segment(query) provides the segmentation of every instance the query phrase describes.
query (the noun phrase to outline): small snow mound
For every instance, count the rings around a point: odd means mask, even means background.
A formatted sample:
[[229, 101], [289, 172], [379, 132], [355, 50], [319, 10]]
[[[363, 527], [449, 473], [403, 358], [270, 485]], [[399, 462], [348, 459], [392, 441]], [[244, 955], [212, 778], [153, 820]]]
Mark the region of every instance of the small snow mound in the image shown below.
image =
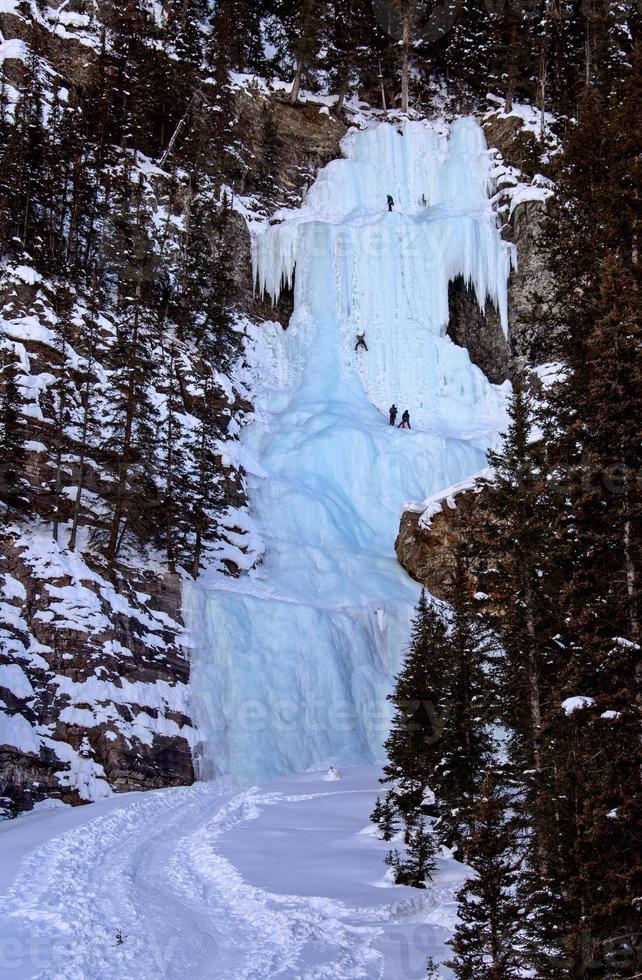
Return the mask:
[[566, 715], [569, 716], [577, 711], [593, 706], [595, 702], [593, 698], [585, 696], [573, 696], [564, 700], [561, 705]]

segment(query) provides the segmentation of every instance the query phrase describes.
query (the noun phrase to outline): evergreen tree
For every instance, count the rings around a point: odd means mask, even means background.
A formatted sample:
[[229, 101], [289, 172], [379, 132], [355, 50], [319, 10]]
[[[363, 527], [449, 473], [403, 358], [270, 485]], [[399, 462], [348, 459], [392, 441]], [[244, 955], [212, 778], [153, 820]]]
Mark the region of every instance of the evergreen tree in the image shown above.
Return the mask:
[[150, 386], [153, 375], [155, 316], [145, 301], [154, 269], [153, 256], [149, 239], [149, 220], [143, 196], [142, 182], [132, 189], [126, 160], [120, 175], [120, 195], [118, 226], [120, 246], [117, 257], [120, 268], [119, 280], [120, 308], [117, 340], [110, 352], [113, 368], [110, 376], [108, 396], [111, 409], [109, 447], [114, 456], [115, 472], [110, 496], [113, 502], [106, 552], [110, 564], [116, 560], [127, 531], [140, 541], [149, 540], [156, 525], [154, 510], [158, 496], [155, 476], [155, 459], [157, 411], [150, 397]]
[[172, 345], [166, 356], [165, 399], [160, 421], [162, 452], [162, 461], [160, 465], [160, 474], [163, 486], [160, 504], [160, 518], [165, 544], [168, 570], [172, 573], [176, 573], [176, 562], [182, 550], [181, 539], [187, 531], [187, 485], [186, 462], [181, 436], [179, 418], [184, 409], [180, 393], [178, 373], [178, 360], [176, 348]]
[[412, 622], [410, 643], [403, 667], [396, 679], [394, 691], [387, 699], [395, 706], [390, 732], [385, 744], [388, 761], [384, 769], [383, 783], [392, 783], [391, 800], [404, 819], [409, 819], [418, 809], [443, 757], [443, 732], [451, 707], [448, 683], [451, 664], [446, 624], [434, 606], [430, 604], [423, 589]]
[[0, 375], [0, 499], [8, 510], [7, 518], [12, 510], [24, 511], [29, 507], [26, 492], [28, 485], [24, 475], [24, 466], [26, 458], [23, 423], [21, 417], [21, 410], [24, 403], [17, 381], [18, 375], [14, 358], [7, 351], [3, 351]]
[[391, 868], [396, 883], [418, 888], [426, 888], [426, 880], [430, 880], [436, 868], [435, 856], [439, 848], [434, 835], [427, 826], [423, 816], [417, 816], [407, 828], [405, 837], [406, 849], [405, 854], [402, 858], [397, 850], [391, 850], [384, 861]]
[[290, 96], [290, 102], [297, 103], [305, 72], [313, 68], [319, 52], [322, 33], [321, 28], [324, 18], [324, 8], [325, 0], [302, 0], [301, 5], [292, 5], [287, 22], [287, 27], [291, 49], [294, 55], [295, 63], [295, 71]]
[[202, 395], [194, 407], [193, 413], [198, 420], [198, 426], [193, 434], [190, 447], [190, 462], [187, 467], [191, 475], [189, 492], [190, 498], [191, 525], [194, 537], [193, 553], [191, 559], [191, 571], [193, 578], [197, 579], [204, 558], [218, 535], [216, 518], [223, 505], [223, 495], [220, 483], [220, 461], [215, 440], [220, 434], [217, 430], [213, 388], [211, 377], [204, 379]]
[[460, 980], [508, 980], [522, 975], [518, 940], [519, 918], [514, 892], [517, 877], [515, 853], [516, 838], [513, 820], [508, 813], [509, 805], [505, 792], [500, 788], [496, 775], [489, 770], [483, 779], [466, 846], [467, 860], [476, 875], [469, 879], [458, 893], [458, 923], [451, 946], [455, 955], [448, 964]]
[[77, 343], [80, 360], [79, 375], [80, 422], [77, 441], [78, 448], [77, 483], [68, 548], [75, 551], [86, 477], [88, 456], [96, 441], [98, 417], [96, 403], [96, 364], [100, 348], [99, 330], [97, 321], [99, 304], [105, 300], [99, 289], [97, 276], [94, 275], [90, 287], [90, 301], [85, 328], [79, 332]]
[[61, 517], [61, 497], [63, 485], [63, 459], [69, 448], [69, 428], [73, 395], [73, 387], [70, 375], [68, 358], [73, 307], [73, 295], [67, 287], [62, 287], [57, 298], [57, 319], [55, 327], [55, 349], [59, 359], [56, 381], [52, 387], [53, 401], [53, 428], [54, 474], [51, 490], [53, 498], [53, 513], [52, 530], [53, 540], [57, 542]]
[[381, 834], [381, 839], [389, 841], [393, 838], [398, 828], [397, 811], [393, 792], [389, 791], [382, 800], [378, 796], [370, 818], [378, 827]]
[[[499, 716], [509, 732], [510, 759], [516, 773], [526, 774], [524, 790], [527, 820], [538, 827], [545, 818], [543, 811], [551, 778], [550, 766], [552, 761], [547, 753], [543, 729], [545, 705], [549, 703], [560, 648], [553, 640], [561, 628], [558, 596], [560, 587], [554, 526], [559, 502], [550, 484], [546, 451], [547, 441], [535, 438], [537, 413], [533, 395], [528, 390], [529, 379], [518, 367], [513, 374], [513, 393], [508, 406], [509, 426], [500, 449], [487, 455], [492, 468], [492, 479], [482, 482], [485, 508], [470, 532], [478, 568], [478, 586], [485, 597], [483, 618], [498, 638], [505, 655], [497, 663]], [[544, 845], [540, 840], [539, 872], [545, 873], [547, 860]]]
[[271, 205], [275, 203], [278, 190], [277, 178], [280, 170], [281, 142], [275, 122], [273, 108], [268, 101], [262, 111], [262, 155], [257, 168], [257, 186], [260, 193]]
[[469, 546], [462, 542], [456, 550], [456, 571], [448, 596], [452, 611], [447, 640], [448, 657], [446, 670], [449, 705], [441, 735], [439, 761], [436, 767], [433, 786], [439, 818], [436, 828], [441, 842], [460, 851], [468, 829], [468, 825], [484, 770], [489, 761], [494, 745], [490, 727], [494, 719], [494, 684], [492, 667], [495, 644], [481, 616], [479, 604], [470, 591]]

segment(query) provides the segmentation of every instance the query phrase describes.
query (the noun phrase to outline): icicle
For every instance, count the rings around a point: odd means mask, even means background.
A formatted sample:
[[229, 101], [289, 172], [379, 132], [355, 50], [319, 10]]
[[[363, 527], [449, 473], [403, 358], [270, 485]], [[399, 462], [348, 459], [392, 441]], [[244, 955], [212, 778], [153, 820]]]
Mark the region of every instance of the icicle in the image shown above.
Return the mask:
[[[252, 246], [254, 289], [277, 302], [282, 289], [292, 287], [294, 271], [303, 249], [315, 251], [315, 231], [305, 230], [310, 224], [335, 227], [337, 243], [350, 244], [350, 265], [360, 269], [360, 276], [368, 280], [376, 298], [372, 308], [384, 311], [391, 295], [402, 304], [399, 310], [387, 310], [389, 318], [402, 313], [424, 324], [431, 333], [442, 334], [448, 322], [447, 294], [448, 282], [461, 275], [474, 290], [481, 310], [489, 299], [498, 310], [503, 328], [507, 333], [507, 283], [510, 266], [508, 247], [501, 239], [490, 203], [490, 165], [483, 131], [473, 118], [462, 118], [452, 123], [447, 139], [425, 122], [405, 121], [402, 133], [385, 122], [362, 131], [351, 131], [341, 143], [345, 158], [328, 163], [310, 189], [303, 207], [290, 213], [284, 221], [254, 236]], [[388, 214], [387, 195], [394, 199], [393, 215]], [[337, 269], [345, 267], [346, 258], [337, 256]], [[381, 263], [382, 254], [393, 260]], [[387, 297], [377, 296], [385, 287]], [[409, 292], [417, 293], [416, 303]]]

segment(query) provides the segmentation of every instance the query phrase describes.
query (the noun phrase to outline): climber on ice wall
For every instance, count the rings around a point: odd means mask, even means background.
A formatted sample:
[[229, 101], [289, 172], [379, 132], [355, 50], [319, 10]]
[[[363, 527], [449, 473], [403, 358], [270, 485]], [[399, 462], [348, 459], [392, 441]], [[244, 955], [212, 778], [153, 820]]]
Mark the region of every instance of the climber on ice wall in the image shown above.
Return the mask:
[[365, 333], [357, 334], [357, 340], [355, 346], [355, 351], [359, 350], [360, 346], [367, 351], [369, 350], [365, 341]]
[[388, 211], [390, 212], [393, 210], [394, 206], [394, 202], [393, 198], [389, 193], [387, 196]]

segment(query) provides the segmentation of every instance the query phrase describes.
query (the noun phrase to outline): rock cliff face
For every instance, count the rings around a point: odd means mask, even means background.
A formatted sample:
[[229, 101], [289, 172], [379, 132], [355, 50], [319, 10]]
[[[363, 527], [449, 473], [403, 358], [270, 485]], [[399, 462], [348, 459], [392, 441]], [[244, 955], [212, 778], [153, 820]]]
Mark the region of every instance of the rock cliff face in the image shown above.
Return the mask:
[[545, 331], [546, 313], [553, 300], [553, 285], [546, 270], [541, 248], [543, 224], [547, 213], [547, 201], [551, 193], [549, 182], [539, 174], [541, 146], [531, 128], [526, 127], [519, 117], [498, 111], [489, 113], [482, 119], [487, 141], [496, 159], [496, 177], [498, 188], [495, 205], [503, 223], [502, 236], [515, 247], [515, 263], [510, 275], [508, 291], [509, 319], [509, 337], [504, 337], [496, 311], [489, 304], [484, 311], [480, 310], [472, 290], [460, 280], [451, 284], [449, 334], [455, 343], [468, 349], [472, 359], [493, 383], [501, 383], [509, 377], [511, 357], [525, 358], [532, 366], [551, 360], [551, 338]]
[[472, 360], [493, 383], [501, 383], [509, 377], [511, 357], [525, 358], [533, 366], [551, 360], [551, 338], [543, 330], [541, 324], [545, 323], [546, 311], [552, 302], [552, 285], [545, 267], [540, 245], [543, 223], [546, 213], [546, 201], [527, 200], [513, 206], [502, 236], [516, 248], [516, 267], [511, 270], [508, 288], [509, 322], [509, 336], [505, 337], [497, 314], [491, 305], [481, 310], [471, 289], [459, 279], [450, 285], [450, 319], [448, 333], [455, 343], [468, 349]]
[[62, 553], [52, 545], [44, 527], [40, 536], [13, 526], [4, 536], [0, 557], [2, 641], [0, 647], [0, 695], [8, 711], [0, 757], [3, 775], [2, 802], [9, 812], [28, 808], [46, 796], [55, 796], [67, 802], [78, 803], [117, 791], [186, 784], [193, 780], [191, 749], [194, 734], [188, 714], [188, 647], [181, 622], [180, 582], [177, 577], [147, 570], [112, 583], [91, 568], [82, 557]]
[[[437, 496], [431, 499], [428, 510], [406, 511], [402, 514], [399, 533], [395, 543], [397, 558], [409, 575], [439, 599], [446, 599], [456, 573], [455, 556], [459, 544], [464, 541], [464, 528], [472, 513], [483, 507], [483, 491], [475, 492], [468, 484], [459, 488], [452, 488], [441, 497]], [[474, 590], [475, 582], [471, 576], [470, 588]]]

